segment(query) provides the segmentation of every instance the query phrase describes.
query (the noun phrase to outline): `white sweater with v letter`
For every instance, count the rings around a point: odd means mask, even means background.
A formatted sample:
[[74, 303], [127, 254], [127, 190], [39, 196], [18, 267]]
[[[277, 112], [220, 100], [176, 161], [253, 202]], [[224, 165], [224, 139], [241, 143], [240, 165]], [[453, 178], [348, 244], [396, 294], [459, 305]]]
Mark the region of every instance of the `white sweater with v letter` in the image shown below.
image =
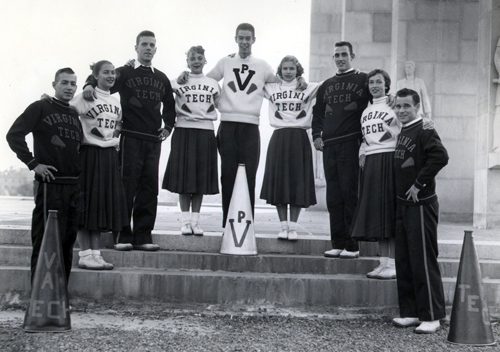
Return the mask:
[[212, 70], [206, 76], [219, 81], [224, 78], [218, 110], [221, 112], [221, 121], [226, 121], [239, 122], [259, 125], [260, 119], [260, 112], [264, 95], [264, 86], [266, 82], [271, 82], [274, 78], [274, 74], [273, 70], [269, 64], [263, 60], [250, 56], [244, 59], [240, 58], [239, 54], [233, 54], [229, 56], [222, 58]]

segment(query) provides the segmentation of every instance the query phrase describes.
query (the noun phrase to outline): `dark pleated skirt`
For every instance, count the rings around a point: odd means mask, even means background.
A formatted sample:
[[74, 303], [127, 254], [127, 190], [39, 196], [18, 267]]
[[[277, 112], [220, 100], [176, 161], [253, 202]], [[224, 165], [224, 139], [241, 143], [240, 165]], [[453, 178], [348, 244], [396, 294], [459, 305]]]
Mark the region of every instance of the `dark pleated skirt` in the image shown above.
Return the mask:
[[84, 196], [85, 208], [79, 219], [79, 226], [90, 231], [121, 231], [123, 227], [128, 224], [127, 205], [124, 190], [119, 171], [118, 156], [117, 151], [114, 147], [104, 148], [86, 145], [82, 145], [80, 151], [80, 155], [82, 162], [82, 171], [80, 177], [80, 184]]
[[265, 171], [260, 198], [266, 200], [268, 204], [277, 205], [289, 204], [304, 208], [316, 204], [316, 200], [314, 178], [312, 154], [311, 144], [307, 134], [306, 130], [299, 128], [283, 128], [274, 131], [269, 143], [265, 167]]
[[163, 181], [162, 188], [178, 194], [215, 194], [219, 193], [218, 182], [217, 156], [217, 144], [213, 129], [209, 130], [186, 128], [175, 128], [171, 140], [171, 149]]
[[394, 161], [394, 152], [388, 152], [369, 155], [366, 156], [365, 165], [360, 185], [360, 195], [354, 217], [351, 235], [359, 241], [377, 241], [383, 239], [395, 238], [396, 206], [396, 197], [394, 171], [393, 165]]

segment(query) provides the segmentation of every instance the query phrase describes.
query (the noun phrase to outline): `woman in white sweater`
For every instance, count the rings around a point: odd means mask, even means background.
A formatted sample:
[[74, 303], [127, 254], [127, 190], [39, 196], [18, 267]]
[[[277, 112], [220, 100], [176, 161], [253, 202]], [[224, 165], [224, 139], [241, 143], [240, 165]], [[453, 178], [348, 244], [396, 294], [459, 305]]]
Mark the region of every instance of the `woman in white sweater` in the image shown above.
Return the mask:
[[363, 170], [361, 181], [359, 186], [360, 194], [352, 226], [352, 236], [360, 241], [378, 241], [381, 257], [379, 266], [366, 275], [370, 278], [387, 279], [394, 279], [396, 275], [394, 259], [395, 243], [396, 200], [395, 193], [395, 183], [393, 167], [394, 153], [398, 136], [401, 129], [400, 123], [394, 112], [386, 103], [386, 95], [389, 91], [391, 82], [389, 75], [384, 70], [376, 69], [367, 74], [368, 88], [373, 100], [363, 112], [361, 119], [363, 138], [359, 154], [360, 166]]
[[75, 97], [70, 103], [78, 112], [83, 127], [83, 138], [80, 151], [82, 163], [82, 172], [80, 176], [80, 185], [85, 201], [85, 207], [80, 217], [78, 235], [78, 240], [80, 247], [79, 267], [92, 270], [113, 269], [113, 265], [104, 261], [99, 248], [100, 233], [110, 231], [117, 233], [128, 224], [128, 219], [125, 195], [119, 171], [117, 150], [121, 128], [122, 114], [120, 102], [114, 97], [110, 95], [110, 88], [114, 85], [116, 78], [115, 67], [108, 61], [102, 60], [91, 66], [92, 72], [97, 81], [97, 86], [95, 90], [96, 99], [90, 102], [85, 100], [82, 94]]
[[[276, 205], [281, 227], [277, 239], [297, 240], [297, 222], [302, 208], [306, 208], [317, 203], [316, 202], [311, 143], [306, 131], [311, 128], [312, 116], [312, 108], [320, 83], [309, 83], [305, 90], [297, 90], [297, 80], [304, 72], [303, 68], [297, 59], [293, 56], [287, 56], [282, 59], [276, 74], [283, 81], [279, 83], [266, 83], [264, 90], [265, 96], [269, 101], [269, 119], [271, 126], [275, 128], [268, 147], [264, 178], [260, 198], [265, 199], [268, 204]], [[290, 214], [290, 221], [288, 224], [288, 206]]]
[[192, 46], [187, 53], [187, 61], [190, 72], [186, 83], [178, 84], [175, 79], [171, 83], [175, 96], [176, 120], [175, 126], [171, 141], [171, 150], [167, 165], [162, 187], [174, 193], [178, 193], [181, 212], [182, 227], [180, 232], [184, 235], [192, 235], [203, 236], [203, 231], [199, 225], [200, 210], [204, 194], [218, 194], [217, 144], [214, 132], [214, 122], [217, 118], [216, 109], [220, 95], [220, 88], [217, 81], [204, 75], [203, 71], [206, 61], [204, 54], [204, 49], [200, 46]]

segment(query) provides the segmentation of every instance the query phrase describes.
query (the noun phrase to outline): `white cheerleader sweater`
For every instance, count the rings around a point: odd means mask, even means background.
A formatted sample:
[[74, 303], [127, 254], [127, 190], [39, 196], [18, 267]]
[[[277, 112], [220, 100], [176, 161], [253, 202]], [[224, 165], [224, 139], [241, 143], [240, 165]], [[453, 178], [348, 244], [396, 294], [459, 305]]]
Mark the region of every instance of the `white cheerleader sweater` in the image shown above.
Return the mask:
[[397, 138], [401, 130], [401, 125], [394, 111], [387, 105], [385, 96], [380, 98], [374, 99], [372, 104], [369, 104], [367, 108], [363, 111], [360, 122], [362, 127], [363, 141], [360, 147], [359, 155], [367, 154], [365, 155], [395, 151]]
[[226, 121], [239, 122], [259, 125], [260, 111], [264, 95], [263, 87], [266, 82], [273, 82], [275, 78], [273, 70], [269, 64], [263, 60], [255, 58], [252, 56], [243, 59], [237, 54], [233, 54], [229, 56], [222, 58], [212, 70], [206, 75], [218, 81], [224, 78], [221, 96], [218, 108], [221, 114], [221, 121]]
[[312, 109], [320, 83], [309, 83], [306, 90], [300, 91], [296, 89], [297, 81], [295, 78], [292, 82], [272, 83], [266, 83], [264, 91], [266, 99], [269, 99], [269, 121], [271, 126], [277, 129], [282, 128], [298, 128], [307, 129], [311, 128], [312, 118]]
[[70, 101], [70, 105], [76, 109], [80, 117], [83, 131], [83, 137], [82, 144], [98, 146], [103, 148], [110, 147], [116, 147], [119, 143], [119, 138], [113, 138], [114, 129], [121, 130], [122, 122], [122, 112], [120, 103], [115, 97], [111, 96], [110, 92], [102, 90], [96, 87], [95, 92], [97, 98], [93, 101], [86, 101], [81, 94], [77, 95]]
[[215, 110], [220, 94], [220, 88], [218, 84], [214, 79], [207, 77], [203, 74], [194, 74], [190, 73], [188, 80], [185, 84], [178, 84], [175, 80], [171, 81], [172, 88], [175, 94], [175, 106], [177, 118], [176, 119], [175, 127], [180, 128], [192, 128], [199, 129], [214, 130], [214, 125], [213, 121], [217, 120], [217, 111]]

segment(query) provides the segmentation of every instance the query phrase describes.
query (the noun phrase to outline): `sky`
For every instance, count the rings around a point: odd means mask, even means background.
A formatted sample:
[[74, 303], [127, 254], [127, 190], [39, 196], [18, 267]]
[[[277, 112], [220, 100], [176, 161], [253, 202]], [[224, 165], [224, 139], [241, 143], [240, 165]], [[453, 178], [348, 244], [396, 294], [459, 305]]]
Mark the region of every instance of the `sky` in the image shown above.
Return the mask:
[[[0, 170], [24, 167], [7, 145], [5, 135], [16, 118], [34, 101], [39, 99], [42, 93], [53, 94], [52, 83], [56, 69], [69, 66], [76, 72], [78, 79], [78, 95], [81, 91], [85, 79], [90, 73], [89, 64], [103, 59], [110, 60], [117, 68], [136, 56], [134, 49], [136, 34], [145, 29], [155, 31], [158, 50], [152, 64], [173, 79], [182, 71], [186, 69], [185, 53], [192, 45], [201, 45], [205, 48], [207, 61], [204, 72], [208, 72], [221, 57], [237, 52], [237, 46], [234, 40], [235, 29], [239, 23], [246, 22], [253, 24], [256, 30], [256, 42], [253, 47], [253, 55], [265, 59], [273, 68], [277, 67], [282, 57], [289, 54], [295, 55], [306, 70], [304, 77], [308, 79], [310, 27], [310, 0], [154, 0], [142, 1], [120, 0], [87, 0], [81, 1], [41, 0], [2, 0], [0, 19], [5, 44], [0, 47], [0, 55], [4, 63], [0, 68], [2, 107], [0, 115]], [[267, 143], [272, 131], [268, 124], [266, 102], [262, 108], [261, 125], [262, 144]], [[161, 165], [166, 164], [170, 143], [169, 139], [163, 144]], [[265, 157], [265, 147], [260, 155]]]

